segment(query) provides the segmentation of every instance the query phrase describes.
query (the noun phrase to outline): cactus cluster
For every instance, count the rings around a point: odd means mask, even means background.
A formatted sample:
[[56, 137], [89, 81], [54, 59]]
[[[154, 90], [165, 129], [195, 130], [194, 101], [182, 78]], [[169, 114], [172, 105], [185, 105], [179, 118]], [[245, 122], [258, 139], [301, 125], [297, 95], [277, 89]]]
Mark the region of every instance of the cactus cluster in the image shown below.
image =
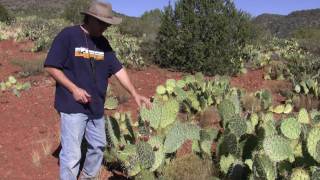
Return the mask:
[[13, 94], [17, 96], [18, 97], [20, 97], [20, 91], [27, 90], [31, 88], [31, 86], [30, 82], [22, 83], [17, 81], [15, 77], [10, 75], [6, 81], [0, 82], [0, 91], [6, 91], [11, 90]]
[[108, 110], [113, 110], [117, 108], [119, 103], [118, 102], [117, 98], [113, 97], [107, 97], [106, 102], [105, 100], [104, 108]]
[[[168, 80], [165, 85], [159, 86], [151, 110], [144, 107], [140, 110], [140, 117], [138, 127], [134, 126], [126, 115], [117, 114], [106, 123], [109, 140], [111, 144], [108, 149], [108, 162], [116, 160], [121, 162], [127, 171], [129, 176], [134, 176], [138, 179], [144, 177], [161, 179], [180, 153], [179, 148], [189, 139], [192, 143], [192, 155], [203, 157], [209, 157], [219, 163], [220, 179], [235, 177], [235, 173], [240, 173], [238, 177], [245, 177], [249, 179], [298, 179], [309, 178], [313, 179], [319, 174], [320, 152], [320, 131], [319, 127], [320, 113], [316, 110], [309, 112], [305, 109], [301, 109], [296, 112], [289, 100], [284, 104], [271, 108], [272, 98], [270, 91], [262, 90], [252, 94], [257, 100], [260, 110], [256, 111], [245, 109], [241, 100], [244, 94], [241, 90], [229, 87], [229, 80], [223, 77], [218, 77], [213, 80], [207, 80], [201, 73], [194, 75], [189, 75], [180, 80]], [[205, 111], [208, 107], [217, 109], [221, 120], [219, 125], [224, 129], [220, 131], [215, 127], [199, 127], [200, 120], [195, 118], [197, 113]], [[274, 120], [280, 116], [280, 120]], [[212, 143], [216, 141], [216, 146]]]
[[313, 78], [303, 78], [300, 82], [295, 85], [295, 92], [299, 94], [306, 94], [306, 95], [311, 93], [312, 94], [316, 97], [318, 98], [319, 96], [319, 90], [320, 88], [317, 79]]

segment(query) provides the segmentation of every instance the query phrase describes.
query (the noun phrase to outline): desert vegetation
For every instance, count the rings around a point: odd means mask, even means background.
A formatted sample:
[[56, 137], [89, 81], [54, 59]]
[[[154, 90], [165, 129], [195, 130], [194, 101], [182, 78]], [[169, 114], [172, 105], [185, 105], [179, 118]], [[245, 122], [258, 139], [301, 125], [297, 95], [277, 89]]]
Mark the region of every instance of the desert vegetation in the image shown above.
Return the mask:
[[[320, 93], [320, 50], [319, 45], [320, 35], [319, 24], [320, 10], [316, 10], [293, 12], [287, 16], [273, 15], [263, 15], [253, 18], [248, 13], [238, 10], [231, 0], [210, 1], [206, 0], [179, 0], [161, 10], [157, 9], [145, 13], [139, 18], [117, 14], [125, 19], [122, 25], [109, 28], [104, 34], [111, 44], [119, 59], [125, 67], [139, 71], [144, 71], [153, 66], [181, 73], [181, 78], [169, 78], [161, 84], [156, 84], [151, 100], [153, 105], [151, 109], [142, 107], [135, 117], [133, 111], [118, 111], [118, 107], [128, 102], [128, 94], [121, 94], [111, 85], [107, 92], [107, 98], [105, 103], [106, 115], [106, 128], [108, 143], [105, 153], [105, 167], [110, 171], [116, 170], [122, 177], [145, 180], [160, 179], [172, 180], [185, 179], [264, 179], [268, 180], [279, 179], [318, 179], [320, 172]], [[64, 2], [62, 7], [51, 6], [57, 10], [54, 15], [40, 9], [35, 12], [19, 6], [8, 6], [9, 2], [5, 2], [6, 6], [0, 4], [0, 42], [11, 41], [17, 43], [32, 42], [32, 46], [25, 52], [46, 54], [56, 34], [66, 26], [80, 24], [82, 20], [79, 12], [88, 6], [89, 0], [71, 0]], [[44, 55], [30, 62], [17, 58], [11, 60], [10, 64], [21, 68], [19, 73], [0, 78], [0, 96], [5, 96], [8, 91], [20, 98], [23, 92], [33, 88], [31, 83], [23, 78], [44, 74], [42, 68]], [[288, 88], [278, 88], [276, 92], [269, 89], [249, 90], [249, 88], [236, 86], [231, 83], [232, 78], [251, 73], [257, 70], [262, 71], [263, 80], [274, 86], [281, 84], [289, 84]], [[46, 141], [38, 151], [34, 150], [31, 156], [32, 162], [37, 167], [41, 166], [39, 152], [43, 150], [46, 157], [54, 147]], [[153, 82], [146, 78], [145, 83]]]

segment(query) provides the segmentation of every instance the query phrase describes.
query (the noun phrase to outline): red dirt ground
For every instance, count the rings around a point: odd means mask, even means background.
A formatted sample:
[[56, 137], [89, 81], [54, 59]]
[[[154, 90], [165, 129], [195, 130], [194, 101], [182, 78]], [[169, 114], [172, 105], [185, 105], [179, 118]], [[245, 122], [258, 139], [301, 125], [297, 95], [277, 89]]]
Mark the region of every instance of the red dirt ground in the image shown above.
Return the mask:
[[[53, 107], [54, 93], [54, 80], [43, 74], [23, 79], [19, 79], [19, 81], [29, 81], [33, 84], [31, 89], [22, 93], [20, 99], [9, 92], [0, 93], [0, 130], [0, 169], [1, 179], [13, 180], [18, 179], [28, 180], [41, 179], [49, 180], [54, 179], [58, 179], [58, 159], [51, 155], [59, 145], [59, 117]], [[25, 52], [25, 50], [33, 44], [26, 42], [16, 43], [12, 41], [0, 41], [0, 81], [4, 80], [10, 75], [16, 75], [20, 71], [20, 67], [14, 66], [9, 62], [13, 59], [17, 59], [26, 60], [40, 58], [45, 54]], [[164, 83], [166, 79], [171, 78], [177, 79], [181, 77], [182, 73], [173, 72], [153, 66], [141, 71], [128, 69], [129, 75], [138, 92], [150, 98], [153, 95], [158, 84]], [[263, 70], [256, 70], [237, 77], [233, 77], [231, 81], [233, 85], [244, 88], [250, 91], [255, 91], [264, 88], [271, 90], [276, 96], [275, 101], [281, 101], [282, 97], [276, 93], [281, 87], [289, 87], [288, 83], [268, 81], [263, 80]], [[118, 110], [122, 112], [127, 111], [133, 112], [133, 118], [136, 118], [137, 107], [133, 99], [129, 98], [129, 100], [118, 107]], [[109, 177], [112, 173], [103, 170], [102, 177]], [[111, 78], [111, 84], [117, 88], [117, 84], [115, 80]], [[111, 110], [108, 114], [113, 113]]]

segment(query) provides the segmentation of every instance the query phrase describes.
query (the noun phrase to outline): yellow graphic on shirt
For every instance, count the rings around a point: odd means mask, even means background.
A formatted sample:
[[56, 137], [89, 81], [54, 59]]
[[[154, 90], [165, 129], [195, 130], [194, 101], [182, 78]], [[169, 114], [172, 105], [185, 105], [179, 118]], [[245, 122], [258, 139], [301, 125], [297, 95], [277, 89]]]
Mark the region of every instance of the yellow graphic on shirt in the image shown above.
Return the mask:
[[75, 56], [77, 57], [81, 57], [87, 59], [93, 58], [95, 60], [99, 61], [104, 60], [104, 52], [98, 51], [89, 50], [88, 48], [82, 47], [78, 47], [76, 48], [75, 49]]

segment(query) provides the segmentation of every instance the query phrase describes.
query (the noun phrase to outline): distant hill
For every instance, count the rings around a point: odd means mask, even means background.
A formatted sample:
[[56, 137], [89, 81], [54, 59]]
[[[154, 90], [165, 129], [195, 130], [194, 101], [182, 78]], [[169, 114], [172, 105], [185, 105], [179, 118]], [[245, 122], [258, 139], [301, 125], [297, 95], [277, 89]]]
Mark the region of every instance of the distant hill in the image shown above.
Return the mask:
[[271, 33], [280, 37], [286, 37], [290, 35], [290, 33], [298, 29], [303, 28], [320, 28], [320, 8], [318, 9], [305, 10], [299, 11], [295, 11], [286, 16], [282, 15], [270, 14], [263, 14], [259, 16], [258, 16], [254, 19], [253, 20], [254, 23], [260, 25], [262, 28], [267, 30], [271, 32]]
[[[9, 10], [16, 12], [23, 10], [31, 10], [29, 11], [35, 10], [39, 11], [43, 10], [45, 11], [50, 9], [53, 15], [54, 14], [58, 14], [62, 12], [64, 8], [71, 0], [0, 0], [0, 4], [1, 4]], [[128, 18], [136, 19], [138, 18], [128, 16], [120, 13], [114, 12], [117, 16]]]
[[0, 3], [10, 10], [14, 10], [12, 11], [18, 10], [31, 8], [35, 7], [46, 8], [50, 7], [50, 9], [61, 9], [71, 0], [0, 0]]

